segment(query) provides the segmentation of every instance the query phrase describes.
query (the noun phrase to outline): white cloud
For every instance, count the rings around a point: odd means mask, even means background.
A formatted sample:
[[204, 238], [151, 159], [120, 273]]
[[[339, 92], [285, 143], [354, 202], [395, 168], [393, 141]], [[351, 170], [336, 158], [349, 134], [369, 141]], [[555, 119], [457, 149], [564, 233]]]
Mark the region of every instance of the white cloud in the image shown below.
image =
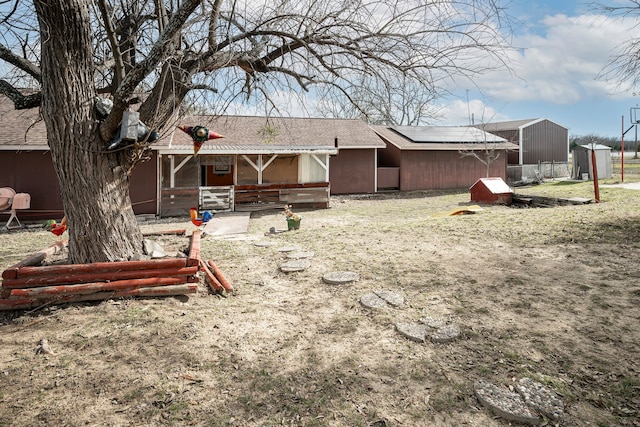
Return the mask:
[[439, 114], [447, 119], [442, 124], [444, 125], [466, 125], [474, 123], [476, 124], [485, 122], [509, 120], [508, 116], [485, 104], [484, 100], [470, 99], [468, 103], [462, 100], [455, 100], [444, 105], [438, 109]]
[[474, 82], [490, 98], [507, 102], [512, 101], [544, 101], [559, 104], [571, 104], [587, 98], [611, 96], [613, 87], [595, 79], [618, 47], [633, 34], [637, 35], [639, 30], [632, 28], [633, 22], [616, 20], [594, 15], [584, 15], [572, 17], [560, 14], [545, 17], [541, 22], [544, 29], [542, 35], [530, 33], [516, 37], [515, 45], [522, 48], [511, 57], [514, 75], [506, 71], [496, 71], [477, 78]]

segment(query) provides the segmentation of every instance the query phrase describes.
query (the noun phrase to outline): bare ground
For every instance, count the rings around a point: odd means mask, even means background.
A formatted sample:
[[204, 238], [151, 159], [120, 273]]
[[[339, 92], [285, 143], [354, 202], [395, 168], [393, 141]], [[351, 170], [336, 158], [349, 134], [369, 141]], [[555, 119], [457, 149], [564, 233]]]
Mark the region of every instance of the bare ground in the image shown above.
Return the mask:
[[[532, 377], [560, 395], [565, 405], [565, 417], [549, 425], [640, 426], [640, 292], [638, 258], [640, 251], [639, 191], [603, 187], [600, 204], [539, 209], [518, 209], [488, 205], [475, 215], [435, 216], [469, 202], [469, 195], [421, 193], [334, 198], [329, 210], [304, 211], [301, 230], [265, 236], [270, 227], [286, 229], [283, 216], [275, 212], [252, 216], [249, 233], [234, 239], [202, 239], [203, 258], [215, 260], [237, 290], [229, 297], [213, 296], [202, 283], [198, 294], [185, 298], [134, 299], [65, 305], [37, 310], [0, 313], [0, 426], [102, 425], [303, 426], [505, 426], [510, 424], [483, 408], [473, 394], [473, 382], [481, 378], [506, 388], [522, 377]], [[398, 322], [414, 322], [424, 316], [448, 316], [461, 326], [461, 338], [449, 344], [419, 343], [402, 338], [393, 327]], [[41, 230], [0, 233], [0, 270], [55, 241], [55, 236]], [[371, 311], [359, 303], [360, 296], [383, 288], [403, 295], [406, 302], [401, 308]], [[314, 253], [309, 269], [296, 273], [281, 273], [278, 268], [286, 256], [277, 249], [293, 245]], [[588, 184], [559, 186], [552, 184], [528, 190], [532, 192], [560, 191], [564, 197], [589, 196]], [[326, 285], [320, 278], [330, 271], [356, 271], [361, 279], [346, 285]], [[186, 218], [143, 225], [143, 231], [192, 227]], [[45, 337], [55, 354], [35, 353], [37, 343]], [[183, 237], [161, 243], [174, 247], [187, 246]], [[276, 243], [268, 248], [254, 244], [266, 240]]]

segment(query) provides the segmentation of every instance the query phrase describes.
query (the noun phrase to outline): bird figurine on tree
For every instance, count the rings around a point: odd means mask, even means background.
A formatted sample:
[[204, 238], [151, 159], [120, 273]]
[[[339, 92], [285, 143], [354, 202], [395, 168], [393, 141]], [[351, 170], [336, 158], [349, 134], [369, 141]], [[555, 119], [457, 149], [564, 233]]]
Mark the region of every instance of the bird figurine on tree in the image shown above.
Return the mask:
[[195, 206], [190, 209], [190, 213], [191, 221], [196, 227], [200, 227], [204, 222], [205, 224], [213, 218], [213, 214], [211, 212], [207, 211], [203, 212], [202, 217], [198, 219], [198, 210]]
[[194, 151], [194, 155], [196, 155], [204, 143], [206, 141], [220, 138], [224, 138], [224, 136], [212, 131], [205, 127], [201, 126], [188, 126], [179, 126], [177, 127], [186, 133], [191, 137], [193, 141]]

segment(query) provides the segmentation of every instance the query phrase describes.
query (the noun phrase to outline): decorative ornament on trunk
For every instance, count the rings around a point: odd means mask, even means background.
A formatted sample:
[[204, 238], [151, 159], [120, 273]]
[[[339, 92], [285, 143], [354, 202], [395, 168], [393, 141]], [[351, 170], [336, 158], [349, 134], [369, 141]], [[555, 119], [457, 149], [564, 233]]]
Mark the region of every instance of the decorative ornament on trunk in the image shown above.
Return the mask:
[[192, 138], [194, 147], [194, 155], [196, 155], [202, 146], [204, 142], [213, 139], [224, 138], [224, 136], [212, 131], [205, 127], [201, 126], [188, 126], [178, 126], [179, 129], [188, 134]]

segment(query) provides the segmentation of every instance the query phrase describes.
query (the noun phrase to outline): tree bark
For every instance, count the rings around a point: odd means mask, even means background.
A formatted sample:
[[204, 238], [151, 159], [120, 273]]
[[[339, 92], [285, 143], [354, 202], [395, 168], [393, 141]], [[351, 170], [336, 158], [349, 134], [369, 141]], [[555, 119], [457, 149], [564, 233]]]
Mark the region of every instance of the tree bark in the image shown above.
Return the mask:
[[100, 123], [96, 118], [94, 103], [96, 92], [94, 83], [93, 44], [89, 8], [92, 0], [38, 0], [34, 2], [41, 32], [42, 112], [53, 162], [59, 181], [69, 231], [69, 263], [83, 263], [127, 260], [142, 252], [142, 236], [134, 214], [129, 195], [129, 176], [131, 165], [125, 151], [105, 152], [108, 141], [103, 141], [99, 131]]

